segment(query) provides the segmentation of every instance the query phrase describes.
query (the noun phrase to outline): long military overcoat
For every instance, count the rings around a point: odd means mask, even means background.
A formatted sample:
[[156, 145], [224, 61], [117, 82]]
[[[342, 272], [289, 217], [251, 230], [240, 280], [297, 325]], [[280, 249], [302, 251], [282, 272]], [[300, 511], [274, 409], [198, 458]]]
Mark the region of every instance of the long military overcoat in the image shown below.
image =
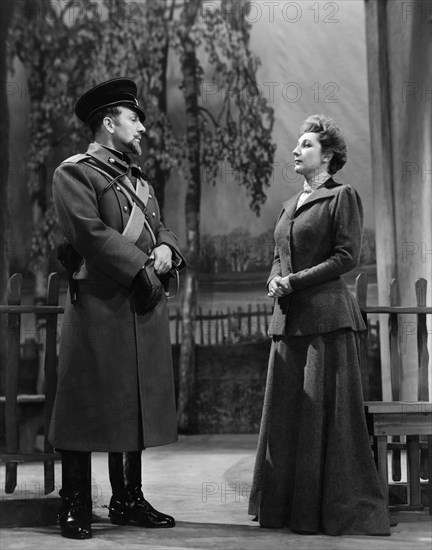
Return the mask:
[[[154, 244], [149, 231], [144, 227], [135, 244], [122, 235], [131, 214], [131, 203], [121, 186], [113, 185], [106, 193], [107, 178], [83, 162], [81, 156], [76, 156], [58, 166], [53, 179], [53, 195], [59, 223], [66, 237], [84, 258], [84, 264], [74, 274], [78, 288], [78, 300], [73, 304], [67, 296], [60, 342], [57, 391], [49, 434], [50, 443], [57, 449], [89, 451], [132, 451], [177, 441], [177, 427], [169, 324], [165, 295], [152, 312], [143, 315], [137, 312], [133, 283], [135, 276], [147, 260]], [[163, 226], [153, 189], [149, 185], [147, 207], [157, 246], [165, 242], [172, 249], [174, 258], [181, 264], [183, 260], [174, 234]], [[100, 145], [92, 143], [88, 153], [123, 170], [128, 169], [128, 164]], [[137, 185], [148, 185], [144, 180], [138, 179]]]

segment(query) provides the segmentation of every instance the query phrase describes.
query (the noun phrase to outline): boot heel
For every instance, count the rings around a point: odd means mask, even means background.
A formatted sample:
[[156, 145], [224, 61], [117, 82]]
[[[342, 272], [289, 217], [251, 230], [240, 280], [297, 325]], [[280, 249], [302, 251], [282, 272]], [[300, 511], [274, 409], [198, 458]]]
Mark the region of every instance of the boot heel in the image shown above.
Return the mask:
[[108, 509], [108, 517], [110, 518], [111, 524], [118, 525], [125, 525], [129, 523], [130, 519], [130, 511], [126, 501], [117, 500], [116, 498], [112, 497], [109, 504]]

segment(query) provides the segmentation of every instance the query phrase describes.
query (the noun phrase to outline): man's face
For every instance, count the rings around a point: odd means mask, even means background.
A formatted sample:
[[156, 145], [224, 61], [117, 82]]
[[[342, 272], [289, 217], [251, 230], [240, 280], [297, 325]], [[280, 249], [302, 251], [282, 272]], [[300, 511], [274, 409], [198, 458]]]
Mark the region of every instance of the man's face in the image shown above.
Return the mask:
[[134, 111], [124, 106], [119, 106], [120, 114], [116, 117], [112, 119], [112, 126], [113, 130], [112, 139], [113, 146], [119, 151], [141, 155], [141, 150], [140, 141], [142, 136], [146, 130], [143, 124], [140, 122], [138, 114]]

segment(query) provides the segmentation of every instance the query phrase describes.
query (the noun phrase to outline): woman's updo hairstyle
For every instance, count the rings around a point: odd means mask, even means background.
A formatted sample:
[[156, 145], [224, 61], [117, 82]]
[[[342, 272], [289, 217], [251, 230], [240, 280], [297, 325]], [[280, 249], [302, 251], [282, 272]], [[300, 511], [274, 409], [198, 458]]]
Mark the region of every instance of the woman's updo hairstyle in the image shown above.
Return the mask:
[[324, 115], [312, 115], [305, 120], [300, 130], [299, 136], [307, 132], [313, 132], [318, 134], [318, 138], [322, 148], [323, 152], [332, 152], [333, 156], [329, 164], [328, 170], [329, 174], [333, 175], [343, 167], [347, 160], [347, 146], [339, 128], [332, 119]]

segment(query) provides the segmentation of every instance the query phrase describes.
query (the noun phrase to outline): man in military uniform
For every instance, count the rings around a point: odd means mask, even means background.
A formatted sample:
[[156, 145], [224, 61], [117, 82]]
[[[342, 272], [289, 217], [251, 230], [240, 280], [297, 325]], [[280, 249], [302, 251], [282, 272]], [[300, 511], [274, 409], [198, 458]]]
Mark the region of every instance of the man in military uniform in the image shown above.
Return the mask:
[[109, 452], [109, 472], [112, 491], [108, 514], [113, 524], [133, 523], [147, 527], [174, 527], [174, 518], [157, 511], [145, 500], [141, 488], [141, 451], [147, 447], [169, 444], [177, 440], [177, 428], [169, 324], [164, 287], [168, 273], [173, 267], [182, 268], [184, 263], [175, 235], [164, 227], [153, 190], [128, 154], [141, 155], [140, 140], [145, 132], [143, 111], [138, 103], [136, 83], [126, 78], [117, 78], [98, 85], [79, 98], [75, 107], [76, 116], [91, 127], [95, 139], [86, 152], [67, 159], [55, 170], [53, 181], [53, 193], [59, 224], [77, 261], [70, 272], [70, 297], [66, 302], [60, 344], [57, 393], [49, 433], [49, 441], [62, 455], [62, 504], [58, 519], [63, 537], [79, 539], [91, 538], [90, 456], [92, 451]]

